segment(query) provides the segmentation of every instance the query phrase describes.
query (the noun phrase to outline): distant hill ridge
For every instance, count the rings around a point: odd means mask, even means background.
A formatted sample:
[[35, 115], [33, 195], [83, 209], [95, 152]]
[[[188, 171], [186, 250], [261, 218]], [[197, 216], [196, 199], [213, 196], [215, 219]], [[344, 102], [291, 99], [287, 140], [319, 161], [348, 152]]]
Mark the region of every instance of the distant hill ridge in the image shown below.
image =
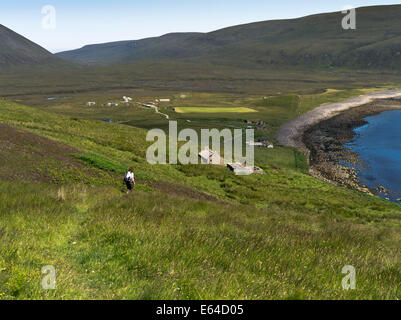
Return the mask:
[[45, 49], [13, 31], [2, 25], [0, 25], [0, 67], [5, 68], [5, 67], [38, 65], [65, 64], [62, 60]]
[[357, 9], [357, 30], [343, 30], [340, 24], [344, 15], [340, 12], [319, 14], [296, 19], [267, 21], [235, 26], [208, 33], [175, 33], [153, 38], [131, 41], [124, 41], [86, 46], [80, 49], [58, 53], [57, 56], [65, 60], [84, 64], [107, 65], [147, 61], [154, 62], [182, 61], [205, 62], [238, 67], [259, 67], [277, 65], [324, 67], [335, 67], [340, 66], [360, 68], [375, 68], [396, 69], [401, 67], [401, 5], [364, 7]]

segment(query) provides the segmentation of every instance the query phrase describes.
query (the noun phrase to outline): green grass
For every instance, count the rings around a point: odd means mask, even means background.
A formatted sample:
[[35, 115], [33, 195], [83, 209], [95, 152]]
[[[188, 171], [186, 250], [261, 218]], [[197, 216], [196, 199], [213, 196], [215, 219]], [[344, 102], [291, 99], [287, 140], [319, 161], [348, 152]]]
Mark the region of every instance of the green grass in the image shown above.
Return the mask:
[[295, 166], [297, 168], [301, 170], [302, 172], [307, 173], [309, 168], [309, 166], [305, 157], [300, 151], [296, 150], [294, 150]]
[[127, 168], [106, 158], [100, 156], [92, 153], [87, 153], [83, 154], [71, 154], [72, 156], [82, 160], [97, 168], [107, 171], [116, 172], [114, 173], [124, 174], [127, 170]]
[[[278, 206], [264, 209], [246, 205], [222, 205], [192, 200], [183, 201], [174, 197], [138, 191], [132, 196], [126, 197], [107, 187], [89, 187], [73, 186], [64, 188], [61, 196], [58, 187], [43, 186], [27, 185], [15, 186], [1, 182], [0, 228], [2, 241], [0, 264], [1, 298], [6, 299], [266, 299], [316, 298], [320, 299], [399, 298], [401, 293], [398, 284], [400, 269], [399, 233], [394, 229], [359, 223], [331, 214], [308, 214], [306, 209], [296, 212]], [[347, 264], [353, 264], [357, 270], [357, 291], [344, 291], [341, 287], [341, 268]], [[56, 267], [57, 287], [54, 291], [43, 290], [40, 285], [43, 275], [39, 272], [44, 265], [52, 265]]]
[[203, 107], [205, 108], [187, 107], [178, 107], [180, 108], [175, 108], [176, 113], [201, 113], [205, 114], [212, 113], [251, 113], [256, 112], [258, 111], [248, 108], [241, 107], [233, 108], [217, 108], [219, 107], [213, 108], [209, 108]]
[[[67, 179], [64, 184], [24, 183], [0, 182], [0, 297], [4, 299], [287, 299], [295, 298], [316, 299], [395, 299], [401, 297], [399, 282], [401, 266], [400, 233], [401, 220], [400, 205], [344, 188], [330, 185], [305, 174], [307, 167], [304, 156], [293, 149], [278, 147], [272, 150], [262, 149], [257, 151], [255, 162], [265, 170], [265, 175], [239, 177], [224, 167], [197, 165], [186, 166], [148, 165], [145, 158], [147, 143], [143, 129], [51, 113], [0, 100], [0, 121], [63, 142], [83, 152], [77, 155], [87, 166], [118, 176], [129, 166], [134, 166], [137, 179], [153, 186], [140, 185], [132, 195], [126, 196], [122, 185], [113, 180], [100, 184], [91, 181], [85, 185]], [[322, 98], [285, 96], [258, 104], [258, 110], [265, 110], [266, 118], [272, 126], [276, 120], [269, 113], [276, 114], [282, 109], [282, 120], [295, 116], [303, 102], [306, 110]], [[43, 276], [40, 272], [44, 265], [54, 265], [57, 273], [57, 290], [44, 291], [39, 284]], [[341, 289], [342, 269], [346, 265], [353, 265], [357, 271], [357, 291], [345, 291]], [[341, 98], [338, 92], [326, 94], [328, 100]], [[240, 103], [221, 97], [221, 104]], [[203, 95], [205, 105], [216, 95]], [[235, 123], [235, 118], [226, 118], [227, 123]], [[261, 98], [251, 97], [249, 101], [257, 102]], [[209, 118], [199, 118], [199, 125]]]

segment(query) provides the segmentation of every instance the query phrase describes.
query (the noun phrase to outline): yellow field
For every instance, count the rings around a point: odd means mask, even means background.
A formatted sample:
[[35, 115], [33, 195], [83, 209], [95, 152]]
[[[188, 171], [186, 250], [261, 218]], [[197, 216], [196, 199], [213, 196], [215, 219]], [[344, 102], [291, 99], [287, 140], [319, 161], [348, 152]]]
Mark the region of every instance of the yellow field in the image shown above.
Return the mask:
[[342, 90], [332, 89], [325, 89], [327, 90], [323, 93], [325, 94], [327, 94], [339, 92]]
[[220, 107], [213, 108], [209, 107], [177, 107], [176, 109], [175, 107], [175, 112], [180, 113], [249, 113], [258, 112], [256, 110], [244, 107], [226, 107], [228, 108]]

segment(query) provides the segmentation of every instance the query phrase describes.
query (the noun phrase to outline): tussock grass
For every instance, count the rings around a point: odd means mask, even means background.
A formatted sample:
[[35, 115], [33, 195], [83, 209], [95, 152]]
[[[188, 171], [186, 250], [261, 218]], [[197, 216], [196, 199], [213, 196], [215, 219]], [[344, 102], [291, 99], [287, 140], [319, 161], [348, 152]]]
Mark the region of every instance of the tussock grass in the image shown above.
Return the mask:
[[107, 171], [123, 174], [127, 171], [126, 167], [123, 166], [108, 159], [92, 153], [86, 153], [82, 154], [71, 154], [72, 156], [82, 160], [97, 168]]
[[[334, 215], [311, 215], [280, 208], [257, 208], [247, 205], [224, 205], [192, 200], [183, 201], [179, 198], [138, 191], [130, 196], [121, 195], [106, 187], [69, 186], [64, 188], [65, 199], [58, 198], [56, 187], [43, 186], [40, 194], [36, 185], [25, 185], [17, 187], [0, 182], [1, 196], [0, 214], [1, 245], [0, 272], [2, 299], [26, 298], [47, 299], [274, 299], [320, 299], [399, 298], [401, 293], [399, 288], [400, 264], [399, 234], [390, 228], [353, 223]], [[342, 267], [347, 264], [355, 266], [357, 273], [357, 291], [344, 291], [341, 286]], [[57, 288], [53, 291], [42, 290], [40, 283], [43, 276], [40, 272], [43, 265], [55, 265], [57, 276]]]
[[[0, 121], [64, 142], [82, 151], [84, 163], [112, 173], [134, 164], [137, 178], [143, 181], [163, 181], [168, 186], [183, 185], [194, 193], [201, 191], [214, 195], [217, 199], [195, 200], [165, 187], [162, 191], [143, 186], [127, 197], [113, 180], [101, 184], [91, 181], [85, 185], [77, 184], [74, 179], [66, 179], [64, 184], [20, 183], [0, 182], [0, 297], [4, 299], [300, 299], [395, 299], [401, 296], [399, 283], [401, 266], [400, 240], [401, 212], [399, 205], [343, 188], [332, 186], [306, 175], [303, 158], [291, 149], [277, 148], [276, 155], [261, 163], [266, 174], [246, 177], [235, 176], [225, 168], [214, 166], [151, 166], [143, 159], [147, 144], [144, 139], [145, 132], [140, 129], [56, 115], [8, 102], [0, 101]], [[46, 265], [54, 265], [57, 273], [57, 289], [49, 292], [41, 288], [41, 268]], [[341, 268], [352, 264], [357, 270], [357, 291], [343, 291]], [[282, 98], [297, 102], [298, 109], [304, 98]]]

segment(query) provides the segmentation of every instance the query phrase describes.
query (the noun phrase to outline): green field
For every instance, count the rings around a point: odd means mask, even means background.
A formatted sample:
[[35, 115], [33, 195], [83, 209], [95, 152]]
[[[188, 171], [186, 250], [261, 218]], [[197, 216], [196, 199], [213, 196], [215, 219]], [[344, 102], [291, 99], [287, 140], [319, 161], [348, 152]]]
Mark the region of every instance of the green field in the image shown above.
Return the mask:
[[[0, 136], [3, 140], [0, 177], [0, 295], [2, 299], [309, 299], [400, 299], [401, 257], [400, 242], [401, 206], [342, 187], [336, 187], [307, 175], [307, 165], [302, 155], [293, 149], [276, 146], [273, 150], [256, 149], [256, 163], [265, 170], [265, 174], [245, 177], [236, 176], [224, 167], [193, 165], [186, 166], [148, 165], [145, 156], [148, 144], [145, 140], [146, 130], [132, 126], [149, 117], [150, 121], [143, 127], [168, 123], [150, 110], [134, 107], [89, 110], [81, 104], [90, 96], [70, 96], [66, 101], [51, 103], [37, 97], [22, 97], [38, 107], [30, 107], [0, 99], [0, 124], [18, 130], [18, 134], [6, 127], [0, 127]], [[271, 138], [280, 124], [324, 102], [341, 100], [363, 92], [350, 90], [313, 95], [285, 95], [268, 98], [243, 95], [195, 93], [182, 102], [171, 92], [174, 105], [190, 103], [200, 108], [214, 103], [227, 107], [246, 103], [260, 112], [251, 115], [267, 121], [267, 127], [256, 134]], [[199, 128], [206, 124], [224, 126], [247, 126], [235, 115], [217, 113], [180, 117], [178, 123]], [[48, 291], [41, 289], [41, 267], [53, 264], [57, 273], [57, 289]], [[139, 184], [134, 194], [125, 196], [121, 174], [133, 164]], [[353, 265], [357, 271], [357, 290], [344, 291], [341, 286], [344, 265]], [[15, 183], [22, 166], [30, 171], [28, 181]], [[157, 93], [150, 91], [136, 96], [145, 101]], [[107, 116], [116, 121], [108, 123], [96, 120]], [[118, 119], [132, 120], [132, 125], [119, 124]]]
[[227, 108], [223, 108], [215, 107], [217, 108], [209, 107], [211, 108], [203, 107], [205, 108], [187, 107], [179, 107], [174, 109], [176, 113], [199, 113], [203, 114], [214, 113], [250, 113], [257, 112], [257, 111], [249, 108], [241, 107]]

